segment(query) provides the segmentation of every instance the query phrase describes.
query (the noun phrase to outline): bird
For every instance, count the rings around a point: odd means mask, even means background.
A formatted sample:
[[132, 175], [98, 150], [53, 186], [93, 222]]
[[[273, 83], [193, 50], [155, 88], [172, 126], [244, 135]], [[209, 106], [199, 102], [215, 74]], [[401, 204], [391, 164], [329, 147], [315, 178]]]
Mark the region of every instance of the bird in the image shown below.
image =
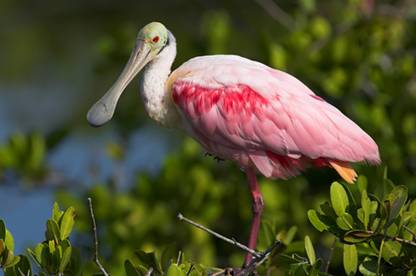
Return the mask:
[[[320, 97], [294, 76], [261, 63], [236, 55], [208, 55], [191, 58], [171, 72], [172, 65], [176, 56], [176, 38], [161, 22], [151, 22], [143, 27], [138, 33], [134, 48], [126, 65], [117, 80], [105, 94], [91, 107], [87, 114], [88, 123], [95, 127], [103, 125], [112, 118], [119, 98], [129, 83], [141, 72], [139, 81], [140, 95], [148, 116], [163, 127], [180, 129], [197, 141], [207, 152], [220, 158], [236, 162], [244, 172], [246, 176], [252, 200], [252, 219], [247, 247], [255, 250], [264, 204], [257, 179], [258, 174], [271, 179], [286, 179], [296, 176], [309, 167], [331, 167], [348, 183], [353, 183], [358, 176], [351, 163], [363, 163], [375, 165], [381, 162], [377, 144], [367, 133], [338, 109]], [[246, 254], [243, 266], [247, 266], [252, 260], [252, 254]]]

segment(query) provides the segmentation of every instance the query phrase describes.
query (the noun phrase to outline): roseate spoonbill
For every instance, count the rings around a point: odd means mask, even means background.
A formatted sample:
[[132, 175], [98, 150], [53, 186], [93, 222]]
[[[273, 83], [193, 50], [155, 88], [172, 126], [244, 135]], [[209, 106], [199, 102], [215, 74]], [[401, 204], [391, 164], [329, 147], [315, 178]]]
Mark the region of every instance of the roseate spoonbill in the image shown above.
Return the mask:
[[[358, 162], [379, 163], [380, 159], [377, 145], [369, 135], [337, 109], [318, 96], [300, 81], [287, 73], [271, 68], [258, 62], [234, 55], [215, 55], [192, 58], [171, 73], [171, 66], [176, 55], [176, 41], [171, 32], [161, 23], [154, 22], [148, 24], [139, 31], [134, 49], [127, 64], [116, 82], [101, 99], [92, 106], [87, 115], [88, 122], [93, 126], [100, 126], [110, 120], [113, 115], [118, 99], [131, 80], [143, 69], [140, 81], [140, 92], [146, 111], [151, 118], [163, 126], [182, 129], [199, 142], [206, 151], [221, 158], [236, 161], [243, 169], [247, 177], [252, 200], [253, 216], [248, 246], [254, 250], [260, 223], [260, 218], [264, 204], [256, 178], [257, 171], [268, 178], [285, 179], [296, 175], [309, 166], [326, 166], [334, 168], [346, 182], [353, 183], [357, 175], [349, 163]], [[251, 255], [246, 255], [245, 264], [251, 261]]]

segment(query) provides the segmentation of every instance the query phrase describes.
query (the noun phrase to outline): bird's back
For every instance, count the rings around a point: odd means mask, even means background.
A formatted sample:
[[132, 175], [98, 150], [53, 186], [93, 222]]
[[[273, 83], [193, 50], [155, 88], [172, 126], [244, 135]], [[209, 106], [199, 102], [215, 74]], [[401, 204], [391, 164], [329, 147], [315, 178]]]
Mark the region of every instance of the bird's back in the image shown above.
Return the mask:
[[184, 122], [202, 144], [210, 151], [220, 156], [236, 160], [243, 166], [254, 164], [260, 172], [267, 176], [281, 178], [286, 178], [296, 174], [305, 167], [306, 163], [329, 164], [336, 161], [343, 166], [350, 162], [363, 162], [378, 163], [380, 160], [377, 146], [370, 136], [337, 109], [312, 92], [309, 88], [296, 78], [284, 72], [276, 70], [258, 62], [234, 55], [215, 55], [194, 58], [186, 62], [173, 72], [170, 78], [172, 96], [179, 110], [185, 118]]

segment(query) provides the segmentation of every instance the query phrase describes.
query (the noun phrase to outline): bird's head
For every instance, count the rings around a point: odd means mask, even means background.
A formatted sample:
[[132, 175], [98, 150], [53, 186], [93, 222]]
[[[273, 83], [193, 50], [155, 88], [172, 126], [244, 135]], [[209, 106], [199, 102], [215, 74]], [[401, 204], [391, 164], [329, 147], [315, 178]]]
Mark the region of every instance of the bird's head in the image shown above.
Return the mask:
[[101, 99], [96, 102], [90, 109], [87, 115], [87, 119], [90, 125], [97, 127], [103, 125], [111, 119], [114, 113], [116, 105], [123, 91], [131, 81], [143, 68], [147, 64], [157, 57], [160, 52], [167, 44], [169, 34], [168, 31], [164, 25], [158, 22], [152, 22], [143, 27], [139, 32], [137, 37], [135, 46], [125, 67], [117, 80]]

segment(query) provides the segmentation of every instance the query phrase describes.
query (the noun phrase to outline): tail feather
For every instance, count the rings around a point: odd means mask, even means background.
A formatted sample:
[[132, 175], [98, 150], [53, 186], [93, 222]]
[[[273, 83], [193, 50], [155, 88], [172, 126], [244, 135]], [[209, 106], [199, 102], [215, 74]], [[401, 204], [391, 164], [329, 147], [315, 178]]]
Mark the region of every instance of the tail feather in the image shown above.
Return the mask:
[[329, 161], [329, 163], [337, 172], [347, 183], [352, 184], [354, 183], [357, 177], [357, 173], [355, 171], [350, 165], [349, 163], [340, 161]]

